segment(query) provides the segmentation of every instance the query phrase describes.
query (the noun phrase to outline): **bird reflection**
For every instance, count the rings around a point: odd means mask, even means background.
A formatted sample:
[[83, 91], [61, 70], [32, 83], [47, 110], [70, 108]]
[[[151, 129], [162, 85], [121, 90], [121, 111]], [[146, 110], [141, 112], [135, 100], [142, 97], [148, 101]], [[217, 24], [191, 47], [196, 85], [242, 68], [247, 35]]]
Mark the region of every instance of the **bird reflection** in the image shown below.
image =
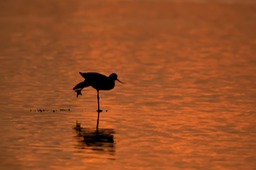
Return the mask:
[[78, 141], [80, 142], [79, 148], [84, 149], [88, 148], [95, 151], [101, 151], [105, 152], [114, 153], [115, 151], [114, 135], [113, 134], [115, 133], [114, 129], [102, 129], [98, 130], [98, 131], [86, 128], [81, 127], [81, 124], [77, 122], [76, 121], [76, 126], [73, 128], [76, 130], [78, 138], [81, 139], [81, 138], [83, 139]]

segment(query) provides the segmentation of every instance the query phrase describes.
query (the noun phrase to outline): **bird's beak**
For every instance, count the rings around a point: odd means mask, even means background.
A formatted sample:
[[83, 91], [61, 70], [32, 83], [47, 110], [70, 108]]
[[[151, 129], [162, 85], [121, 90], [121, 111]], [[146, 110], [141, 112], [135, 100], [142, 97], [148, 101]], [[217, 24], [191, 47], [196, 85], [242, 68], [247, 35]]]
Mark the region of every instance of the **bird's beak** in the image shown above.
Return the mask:
[[116, 79], [117, 81], [123, 84], [125, 83], [123, 82], [118, 79]]

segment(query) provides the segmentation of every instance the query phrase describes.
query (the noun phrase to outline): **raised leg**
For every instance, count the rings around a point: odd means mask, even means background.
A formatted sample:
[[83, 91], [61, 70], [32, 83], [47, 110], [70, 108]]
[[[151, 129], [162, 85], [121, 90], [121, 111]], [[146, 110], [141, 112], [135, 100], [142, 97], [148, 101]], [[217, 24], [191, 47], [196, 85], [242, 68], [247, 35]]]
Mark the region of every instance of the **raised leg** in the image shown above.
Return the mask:
[[77, 98], [80, 94], [82, 97], [82, 93], [81, 92], [83, 88], [90, 86], [90, 83], [85, 80], [85, 81], [78, 83], [74, 88], [73, 86], [73, 90], [77, 93]]

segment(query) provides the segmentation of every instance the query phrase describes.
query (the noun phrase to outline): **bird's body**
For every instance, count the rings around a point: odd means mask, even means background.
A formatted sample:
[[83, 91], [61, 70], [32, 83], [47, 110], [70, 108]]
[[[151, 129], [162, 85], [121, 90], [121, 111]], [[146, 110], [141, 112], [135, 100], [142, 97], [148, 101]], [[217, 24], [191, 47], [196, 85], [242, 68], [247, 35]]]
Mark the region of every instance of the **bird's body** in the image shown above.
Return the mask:
[[102, 74], [94, 72], [90, 72], [84, 73], [79, 72], [81, 76], [85, 78], [85, 80], [84, 81], [77, 84], [73, 89], [76, 93], [77, 91], [77, 97], [80, 95], [82, 95], [81, 90], [86, 87], [91, 86], [98, 91], [101, 90], [110, 90], [114, 88], [115, 84], [115, 80], [121, 81], [117, 79], [117, 74], [113, 73], [108, 76], [108, 77]]

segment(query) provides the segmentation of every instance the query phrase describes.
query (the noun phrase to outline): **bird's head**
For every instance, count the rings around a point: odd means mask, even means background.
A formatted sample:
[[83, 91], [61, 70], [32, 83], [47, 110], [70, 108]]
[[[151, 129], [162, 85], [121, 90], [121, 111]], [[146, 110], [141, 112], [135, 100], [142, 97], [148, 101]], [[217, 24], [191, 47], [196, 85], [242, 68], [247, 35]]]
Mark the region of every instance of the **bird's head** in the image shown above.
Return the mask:
[[124, 83], [117, 78], [118, 77], [116, 73], [113, 73], [109, 75], [109, 78], [113, 80], [116, 80], [123, 84]]

